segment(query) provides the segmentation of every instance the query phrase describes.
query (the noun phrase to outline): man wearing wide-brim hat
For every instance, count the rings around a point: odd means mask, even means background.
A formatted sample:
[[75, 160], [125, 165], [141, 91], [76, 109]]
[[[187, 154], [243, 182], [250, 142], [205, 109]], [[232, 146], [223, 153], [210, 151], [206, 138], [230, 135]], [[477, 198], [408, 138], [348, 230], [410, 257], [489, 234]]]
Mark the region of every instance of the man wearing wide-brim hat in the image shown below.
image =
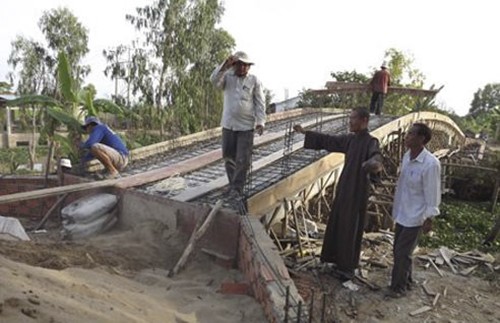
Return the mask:
[[125, 144], [118, 135], [105, 124], [100, 121], [96, 116], [87, 116], [82, 127], [89, 135], [88, 139], [80, 145], [82, 149], [87, 149], [88, 151], [83, 158], [83, 162], [87, 162], [93, 159], [98, 159], [108, 171], [104, 178], [115, 178], [120, 177], [120, 172], [125, 168], [128, 163], [129, 152]]
[[210, 79], [213, 84], [224, 91], [223, 113], [221, 123], [223, 129], [222, 136], [222, 152], [229, 184], [229, 197], [239, 197], [243, 196], [243, 191], [251, 161], [254, 133], [263, 134], [266, 116], [265, 111], [265, 101], [262, 84], [256, 76], [249, 73], [250, 68], [254, 63], [245, 52], [239, 51], [229, 57], [213, 71]]

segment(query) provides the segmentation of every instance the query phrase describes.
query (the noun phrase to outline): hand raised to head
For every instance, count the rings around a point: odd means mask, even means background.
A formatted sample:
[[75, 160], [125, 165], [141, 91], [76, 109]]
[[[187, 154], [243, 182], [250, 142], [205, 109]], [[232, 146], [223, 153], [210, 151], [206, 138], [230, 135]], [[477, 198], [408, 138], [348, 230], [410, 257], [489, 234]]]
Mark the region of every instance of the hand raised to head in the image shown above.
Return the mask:
[[297, 124], [293, 126], [294, 131], [300, 133], [304, 134], [305, 132], [305, 131], [301, 125], [299, 124]]

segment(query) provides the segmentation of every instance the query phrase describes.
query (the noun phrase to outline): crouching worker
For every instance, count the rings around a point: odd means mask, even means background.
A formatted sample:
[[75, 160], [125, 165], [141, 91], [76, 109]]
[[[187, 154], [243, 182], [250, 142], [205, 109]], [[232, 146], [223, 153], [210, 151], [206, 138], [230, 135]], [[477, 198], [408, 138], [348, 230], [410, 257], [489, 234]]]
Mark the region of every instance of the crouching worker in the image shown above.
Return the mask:
[[88, 150], [84, 156], [82, 162], [84, 163], [96, 158], [103, 164], [107, 171], [103, 178], [111, 179], [120, 177], [120, 172], [125, 168], [128, 163], [129, 152], [127, 149], [125, 144], [118, 135], [105, 124], [100, 121], [97, 117], [90, 116], [85, 119], [85, 123], [81, 126], [89, 135], [88, 139], [83, 143], [82, 143], [80, 148], [83, 149]]

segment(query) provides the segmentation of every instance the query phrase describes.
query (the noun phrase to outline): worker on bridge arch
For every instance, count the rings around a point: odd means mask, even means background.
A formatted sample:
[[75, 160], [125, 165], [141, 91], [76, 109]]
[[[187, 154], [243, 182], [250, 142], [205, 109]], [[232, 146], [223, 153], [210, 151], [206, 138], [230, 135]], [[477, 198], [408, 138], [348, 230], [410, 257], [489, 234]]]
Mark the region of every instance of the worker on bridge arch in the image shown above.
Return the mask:
[[380, 115], [382, 113], [385, 95], [386, 95], [391, 82], [390, 75], [389, 71], [388, 71], [386, 62], [383, 62], [380, 70], [375, 73], [370, 83], [372, 94], [370, 105], [370, 112], [376, 115]]

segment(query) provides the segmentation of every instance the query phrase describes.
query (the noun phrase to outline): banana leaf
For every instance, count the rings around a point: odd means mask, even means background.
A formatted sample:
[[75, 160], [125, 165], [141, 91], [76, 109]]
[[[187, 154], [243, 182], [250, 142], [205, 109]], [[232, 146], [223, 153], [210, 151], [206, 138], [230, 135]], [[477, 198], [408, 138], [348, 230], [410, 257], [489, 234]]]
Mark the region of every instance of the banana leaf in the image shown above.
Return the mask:
[[12, 107], [17, 107], [29, 105], [33, 105], [37, 104], [38, 105], [54, 107], [59, 107], [63, 105], [58, 101], [50, 97], [43, 95], [38, 95], [34, 94], [36, 95], [23, 95], [22, 97], [11, 100], [6, 101], [6, 105]]
[[94, 107], [93, 95], [90, 91], [86, 90], [82, 90], [80, 94], [81, 96], [81, 101], [83, 102], [83, 106], [87, 116], [97, 116], [97, 111], [95, 105]]
[[66, 56], [64, 52], [60, 52], [58, 56], [58, 72], [59, 84], [61, 92], [65, 100], [72, 102], [77, 102], [77, 98], [73, 90], [73, 80], [69, 63]]
[[120, 106], [113, 102], [109, 100], [103, 99], [97, 99], [93, 101], [93, 105], [100, 111], [107, 113], [111, 113], [115, 115], [122, 116], [124, 113], [124, 111]]
[[60, 108], [55, 107], [51, 107], [47, 109], [47, 111], [50, 116], [68, 127], [68, 129], [74, 129], [80, 131], [81, 127], [80, 123], [74, 116]]

